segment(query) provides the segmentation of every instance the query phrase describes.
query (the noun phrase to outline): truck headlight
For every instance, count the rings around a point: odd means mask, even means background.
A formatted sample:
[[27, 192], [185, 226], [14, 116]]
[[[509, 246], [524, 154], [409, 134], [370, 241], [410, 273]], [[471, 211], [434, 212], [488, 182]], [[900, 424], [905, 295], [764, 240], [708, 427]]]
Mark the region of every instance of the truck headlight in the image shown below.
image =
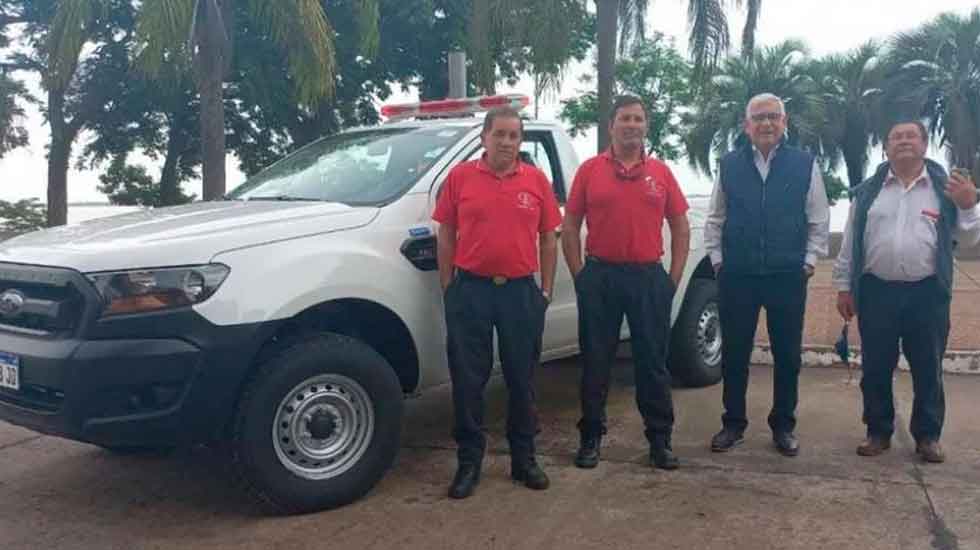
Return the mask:
[[92, 273], [87, 275], [103, 298], [105, 307], [103, 316], [138, 313], [192, 305], [202, 302], [214, 294], [230, 272], [230, 267], [216, 263], [199, 266], [98, 273]]

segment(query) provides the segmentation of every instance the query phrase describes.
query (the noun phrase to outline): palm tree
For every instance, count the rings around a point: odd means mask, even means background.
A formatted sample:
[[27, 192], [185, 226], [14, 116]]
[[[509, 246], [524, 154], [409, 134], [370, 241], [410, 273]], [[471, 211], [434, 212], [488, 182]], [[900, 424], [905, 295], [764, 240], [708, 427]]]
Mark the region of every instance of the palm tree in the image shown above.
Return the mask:
[[826, 108], [826, 118], [821, 130], [822, 156], [831, 171], [842, 159], [846, 167], [849, 186], [854, 187], [863, 181], [869, 157], [869, 148], [876, 143], [876, 122], [882, 93], [884, 64], [880, 63], [881, 48], [875, 41], [869, 41], [851, 52], [844, 54], [831, 55], [814, 62], [811, 67], [811, 74], [818, 85]]
[[949, 162], [955, 166], [972, 168], [974, 175], [980, 174], [980, 8], [976, 8], [967, 16], [944, 14], [914, 31], [899, 34], [892, 40], [889, 64], [895, 71], [889, 82], [886, 104], [898, 114], [928, 117], [932, 132], [946, 148]]
[[[467, 32], [474, 84], [481, 93], [492, 93], [497, 80], [495, 56], [508, 40], [515, 37], [531, 51], [531, 73], [535, 76], [544, 74], [552, 85], [560, 84], [562, 72], [570, 56], [572, 28], [585, 12], [587, 0], [540, 0], [533, 2], [518, 0], [473, 1]], [[598, 150], [608, 147], [608, 117], [612, 102], [617, 52], [622, 56], [643, 40], [649, 0], [595, 0], [597, 16], [597, 44]], [[713, 69], [719, 58], [729, 47], [728, 21], [722, 0], [688, 0], [690, 32], [690, 50], [695, 60], [696, 73], [703, 78]], [[736, 6], [746, 5], [748, 14], [743, 39], [751, 51], [762, 0], [736, 0]], [[544, 33], [540, 27], [541, 21], [547, 21], [548, 29]]]
[[[225, 194], [225, 137], [223, 84], [229, 74], [234, 50], [233, 38], [237, 24], [253, 25], [264, 33], [288, 55], [289, 74], [294, 81], [297, 101], [314, 109], [320, 100], [333, 95], [336, 70], [334, 54], [334, 33], [320, 0], [143, 0], [137, 34], [141, 47], [141, 66], [149, 75], [159, 75], [163, 67], [181, 57], [189, 58], [201, 103], [200, 130], [203, 153], [203, 199], [216, 200]], [[378, 45], [378, 0], [357, 0], [362, 23], [358, 28], [366, 56], [374, 55]]]
[[[599, 108], [598, 143], [599, 151], [608, 145], [608, 115], [612, 102], [612, 88], [614, 80], [616, 28], [620, 31], [619, 53], [623, 54], [642, 39], [649, 0], [596, 0], [598, 11], [598, 61], [597, 76]], [[728, 20], [723, 0], [688, 0], [689, 50], [694, 61], [694, 80], [696, 84], [705, 82], [717, 65], [721, 57], [730, 47]], [[743, 33], [743, 52], [748, 52], [749, 58], [754, 48], [754, 38], [761, 6], [761, 0], [735, 0], [736, 7], [747, 6], [746, 24]], [[618, 4], [618, 10], [613, 9], [613, 4]]]
[[820, 143], [819, 127], [823, 122], [825, 108], [816, 83], [806, 71], [808, 50], [802, 42], [792, 40], [758, 50], [749, 59], [733, 56], [723, 61], [716, 75], [711, 78], [698, 108], [686, 118], [690, 129], [685, 142], [689, 163], [710, 176], [713, 158], [719, 158], [731, 149], [745, 143], [743, 124], [746, 104], [755, 95], [767, 92], [780, 96], [784, 100], [789, 120], [787, 135], [788, 142], [811, 148], [818, 148]]

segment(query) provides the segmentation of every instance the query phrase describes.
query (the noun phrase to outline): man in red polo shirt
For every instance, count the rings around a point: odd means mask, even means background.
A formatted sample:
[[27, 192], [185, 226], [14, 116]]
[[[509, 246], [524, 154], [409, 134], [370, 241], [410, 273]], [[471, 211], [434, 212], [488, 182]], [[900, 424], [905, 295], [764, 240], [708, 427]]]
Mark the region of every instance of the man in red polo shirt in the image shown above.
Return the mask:
[[[483, 432], [484, 390], [493, 365], [492, 338], [496, 328], [503, 373], [509, 391], [507, 433], [511, 454], [511, 478], [539, 491], [549, 487], [549, 479], [536, 462], [534, 440], [537, 430], [533, 370], [540, 349], [546, 309], [549, 303], [557, 259], [557, 228], [561, 222], [561, 214], [550, 183], [541, 171], [518, 160], [524, 127], [517, 111], [500, 108], [487, 114], [480, 137], [486, 152], [482, 159], [461, 163], [452, 169], [440, 192], [433, 219], [440, 223], [438, 234], [438, 263], [444, 296], [455, 419], [454, 434], [458, 447], [458, 469], [448, 493], [451, 498], [464, 498], [472, 494], [478, 482], [486, 443]], [[541, 286], [534, 280], [534, 272], [541, 272]]]
[[[614, 362], [624, 314], [629, 324], [635, 369], [636, 401], [644, 422], [646, 436], [650, 444], [650, 464], [663, 469], [675, 469], [680, 465], [670, 449], [673, 418], [670, 375], [666, 365], [672, 297], [684, 270], [689, 250], [690, 229], [686, 214], [689, 206], [668, 166], [644, 154], [647, 118], [642, 100], [624, 95], [615, 100], [610, 125], [611, 148], [586, 162], [578, 169], [567, 204], [563, 228], [563, 248], [568, 266], [575, 279], [579, 318], [579, 339], [584, 361], [580, 391], [582, 416], [578, 425], [582, 441], [574, 462], [580, 468], [593, 468], [598, 464], [602, 436], [605, 432], [605, 408], [611, 368]], [[664, 252], [662, 229], [665, 218], [671, 229], [671, 259], [669, 276], [660, 262]], [[580, 233], [583, 218], [587, 222], [586, 258], [583, 263]]]

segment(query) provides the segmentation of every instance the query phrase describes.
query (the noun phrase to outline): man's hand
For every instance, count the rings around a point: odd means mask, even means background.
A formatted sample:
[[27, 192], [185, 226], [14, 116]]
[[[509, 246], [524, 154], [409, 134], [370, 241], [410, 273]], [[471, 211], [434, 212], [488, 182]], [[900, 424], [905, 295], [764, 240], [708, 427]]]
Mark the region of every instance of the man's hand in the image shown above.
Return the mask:
[[845, 321], [850, 321], [854, 316], [856, 312], [853, 296], [850, 291], [839, 291], [837, 299], [837, 310]]
[[713, 268], [716, 279], [717, 278], [722, 268], [723, 263], [716, 263], [718, 264], [713, 264]]
[[962, 210], [968, 210], [973, 208], [977, 203], [977, 189], [975, 184], [966, 172], [957, 169], [953, 169], [945, 188], [945, 194]]
[[807, 278], [810, 278], [814, 275], [815, 271], [815, 267], [809, 264], [804, 264], [803, 270]]

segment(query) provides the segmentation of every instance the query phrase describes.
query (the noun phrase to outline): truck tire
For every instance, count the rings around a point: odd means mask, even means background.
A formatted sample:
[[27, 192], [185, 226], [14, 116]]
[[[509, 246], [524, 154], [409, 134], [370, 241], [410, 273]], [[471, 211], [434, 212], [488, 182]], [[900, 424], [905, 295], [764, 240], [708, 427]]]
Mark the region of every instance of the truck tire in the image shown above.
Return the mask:
[[315, 512], [348, 504], [365, 495], [393, 464], [399, 447], [403, 407], [403, 392], [394, 370], [384, 358], [361, 341], [335, 333], [319, 333], [296, 340], [267, 359], [247, 383], [236, 412], [231, 448], [234, 467], [246, 490], [269, 512], [290, 514]]
[[713, 385], [720, 381], [722, 376], [721, 333], [717, 282], [712, 279], [697, 278], [691, 280], [680, 312], [673, 328], [668, 363], [673, 378], [681, 385], [689, 387], [701, 387]]

